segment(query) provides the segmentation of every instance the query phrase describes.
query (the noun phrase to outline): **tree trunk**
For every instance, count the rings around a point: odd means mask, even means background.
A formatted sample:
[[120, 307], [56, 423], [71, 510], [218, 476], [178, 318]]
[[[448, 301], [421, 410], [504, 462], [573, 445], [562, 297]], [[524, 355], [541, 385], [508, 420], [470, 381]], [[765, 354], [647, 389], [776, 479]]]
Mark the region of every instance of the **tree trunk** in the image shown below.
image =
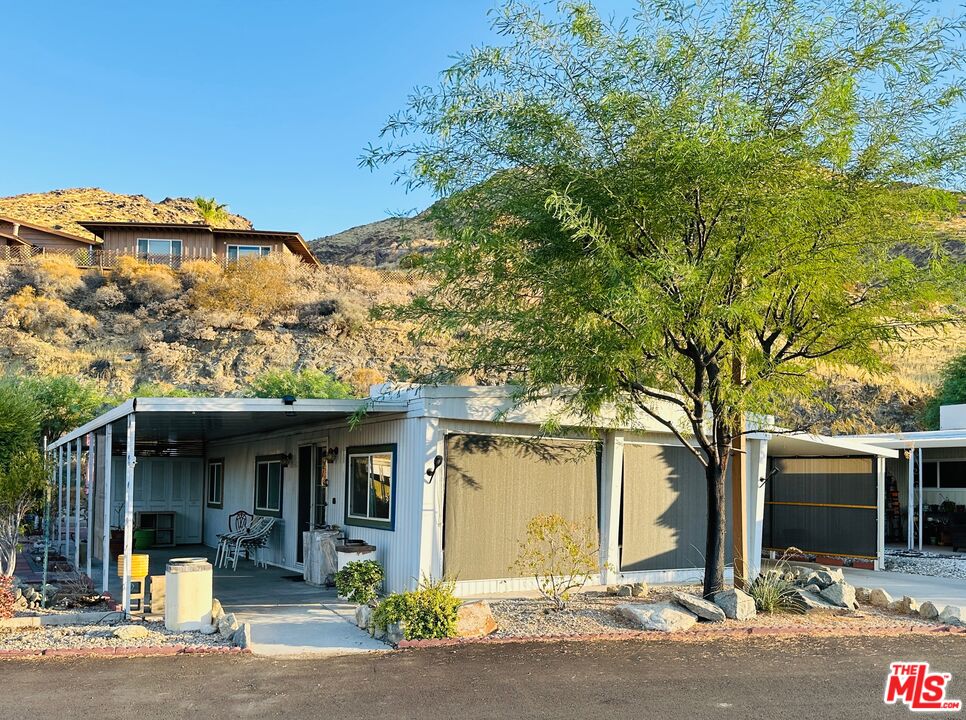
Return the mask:
[[0, 519], [0, 576], [11, 577], [14, 573], [16, 564], [17, 552], [18, 531], [22, 516], [10, 515]]
[[[707, 485], [707, 530], [704, 587], [704, 597], [709, 598], [715, 593], [724, 589], [724, 578], [726, 531], [725, 473], [723, 466], [727, 463], [710, 460], [705, 469]], [[722, 457], [727, 458], [727, 452]]]

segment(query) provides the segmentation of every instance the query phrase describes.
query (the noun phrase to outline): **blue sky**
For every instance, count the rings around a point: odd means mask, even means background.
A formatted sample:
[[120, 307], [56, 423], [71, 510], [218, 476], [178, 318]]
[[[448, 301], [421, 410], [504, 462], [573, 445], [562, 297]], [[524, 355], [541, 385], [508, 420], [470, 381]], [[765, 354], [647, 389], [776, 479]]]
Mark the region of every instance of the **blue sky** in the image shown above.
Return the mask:
[[[330, 1], [209, 0], [150, 2], [69, 2], [6, 2], [3, 13], [4, 43], [0, 88], [4, 102], [0, 131], [4, 171], [0, 175], [0, 196], [77, 186], [98, 186], [118, 193], [141, 193], [157, 201], [167, 196], [215, 196], [262, 228], [297, 230], [309, 239], [428, 204], [432, 199], [425, 193], [408, 194], [391, 183], [391, 172], [372, 173], [356, 166], [361, 151], [415, 85], [432, 83], [454, 52], [491, 39], [486, 11], [495, 4], [490, 0]], [[607, 12], [632, 7], [632, 0], [604, 0], [597, 5]]]

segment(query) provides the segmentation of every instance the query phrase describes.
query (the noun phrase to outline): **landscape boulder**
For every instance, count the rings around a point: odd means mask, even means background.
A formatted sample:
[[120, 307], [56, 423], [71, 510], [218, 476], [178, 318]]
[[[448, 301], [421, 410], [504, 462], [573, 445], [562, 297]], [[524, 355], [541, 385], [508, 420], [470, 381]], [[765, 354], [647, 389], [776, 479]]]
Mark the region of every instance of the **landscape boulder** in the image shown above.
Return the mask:
[[465, 602], [457, 609], [456, 630], [456, 636], [462, 638], [475, 638], [487, 636], [497, 630], [497, 624], [489, 604], [484, 600]]
[[217, 624], [219, 620], [223, 617], [225, 613], [222, 605], [218, 599], [214, 598], [212, 601], [211, 614], [211, 621], [213, 624]]
[[860, 603], [868, 603], [869, 599], [870, 593], [869, 589], [862, 587], [858, 587], [855, 589], [856, 593], [856, 600]]
[[966, 620], [966, 608], [961, 606], [947, 605], [938, 616], [940, 621], [948, 625], [959, 626], [963, 625]]
[[220, 618], [217, 624], [219, 635], [226, 639], [232, 637], [239, 627], [239, 624], [234, 613], [227, 613]]
[[626, 584], [620, 586], [617, 590], [617, 597], [631, 597], [633, 592], [631, 584]]
[[870, 591], [868, 603], [876, 607], [888, 608], [892, 605], [893, 599], [889, 593], [882, 588], [876, 588]]
[[843, 580], [834, 582], [826, 587], [819, 593], [822, 598], [835, 605], [840, 607], [854, 610], [858, 608], [855, 591], [854, 587]]
[[246, 622], [241, 624], [239, 628], [235, 632], [232, 637], [232, 644], [243, 649], [248, 649], [251, 644], [251, 624]]
[[829, 611], [840, 610], [840, 607], [831, 603], [820, 595], [801, 588], [795, 588], [800, 603], [803, 609], [807, 612]]
[[714, 601], [717, 606], [721, 608], [727, 618], [739, 620], [747, 620], [755, 617], [757, 613], [755, 602], [751, 596], [739, 589], [735, 588], [730, 590], [722, 591], [715, 593], [714, 597]]
[[124, 625], [118, 627], [113, 630], [113, 636], [124, 641], [129, 641], [144, 638], [151, 634], [149, 630], [142, 625]]
[[397, 622], [395, 623], [389, 623], [386, 629], [385, 641], [397, 646], [401, 641], [405, 639], [405, 634], [406, 626], [404, 622]]
[[694, 595], [687, 593], [676, 591], [671, 594], [675, 601], [700, 618], [713, 622], [723, 622], [726, 618], [724, 610], [714, 603]]
[[212, 635], [218, 632], [218, 627], [214, 624], [201, 625], [199, 632], [204, 635]]
[[372, 609], [369, 605], [361, 605], [355, 609], [355, 623], [359, 628], [366, 629], [369, 625], [371, 621]]
[[616, 606], [615, 611], [642, 629], [664, 632], [684, 631], [693, 627], [697, 622], [697, 616], [689, 611], [673, 603], [663, 602], [649, 604], [641, 603], [625, 604]]
[[835, 583], [844, 582], [844, 572], [840, 569], [823, 568], [816, 572], [817, 584], [824, 589], [834, 584]]
[[939, 617], [940, 613], [935, 604], [930, 601], [926, 601], [920, 605], [919, 612], [919, 616], [924, 619], [929, 620], [935, 619]]
[[900, 600], [895, 600], [889, 608], [894, 611], [906, 614], [917, 614], [920, 608], [920, 605], [917, 600], [909, 596], [905, 596]]
[[636, 582], [631, 585], [632, 595], [634, 597], [646, 597], [649, 592], [649, 585], [645, 582]]

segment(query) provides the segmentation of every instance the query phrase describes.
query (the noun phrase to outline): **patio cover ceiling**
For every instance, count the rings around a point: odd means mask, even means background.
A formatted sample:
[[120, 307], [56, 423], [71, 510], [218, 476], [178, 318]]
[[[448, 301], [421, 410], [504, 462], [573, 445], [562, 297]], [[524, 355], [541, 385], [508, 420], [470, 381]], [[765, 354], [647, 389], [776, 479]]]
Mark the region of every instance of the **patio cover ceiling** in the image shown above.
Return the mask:
[[[184, 456], [203, 454], [205, 442], [233, 437], [265, 433], [345, 419], [360, 411], [370, 414], [397, 414], [407, 411], [408, 403], [359, 400], [298, 399], [292, 406], [287, 406], [279, 399], [203, 398], [137, 398], [125, 402], [48, 445], [51, 450], [110, 425], [121, 422], [133, 412], [136, 418], [136, 454], [143, 455]], [[114, 446], [123, 448], [125, 437], [124, 425], [115, 425], [113, 429]]]
[[796, 432], [794, 433], [776, 433], [768, 435], [768, 455], [772, 457], [841, 457], [861, 455], [869, 455], [887, 457], [898, 457], [898, 451], [852, 438], [823, 436]]

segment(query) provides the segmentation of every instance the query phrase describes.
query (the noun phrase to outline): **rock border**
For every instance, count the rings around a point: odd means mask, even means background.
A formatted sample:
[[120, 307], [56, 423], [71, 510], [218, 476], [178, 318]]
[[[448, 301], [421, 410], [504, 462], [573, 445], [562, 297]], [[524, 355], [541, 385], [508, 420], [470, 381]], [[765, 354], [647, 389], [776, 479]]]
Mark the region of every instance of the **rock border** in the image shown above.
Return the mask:
[[62, 657], [110, 657], [127, 658], [157, 656], [196, 655], [252, 654], [250, 649], [236, 646], [164, 645], [160, 646], [134, 647], [57, 648], [24, 650], [0, 650], [0, 660], [31, 658]]
[[[755, 636], [798, 637], [816, 637], [816, 629], [798, 626], [735, 628], [708, 627], [704, 625], [684, 632], [671, 633], [658, 631], [635, 631], [564, 635], [542, 635], [503, 637], [457, 638], [414, 640], [402, 640], [394, 645], [398, 649], [415, 649], [476, 644], [496, 644], [606, 641], [641, 640], [684, 642], [695, 640], [734, 639]], [[910, 634], [923, 635], [966, 635], [966, 627], [913, 625], [906, 627], [867, 629], [842, 628], [838, 629], [823, 629], [818, 637], [897, 637]]]

